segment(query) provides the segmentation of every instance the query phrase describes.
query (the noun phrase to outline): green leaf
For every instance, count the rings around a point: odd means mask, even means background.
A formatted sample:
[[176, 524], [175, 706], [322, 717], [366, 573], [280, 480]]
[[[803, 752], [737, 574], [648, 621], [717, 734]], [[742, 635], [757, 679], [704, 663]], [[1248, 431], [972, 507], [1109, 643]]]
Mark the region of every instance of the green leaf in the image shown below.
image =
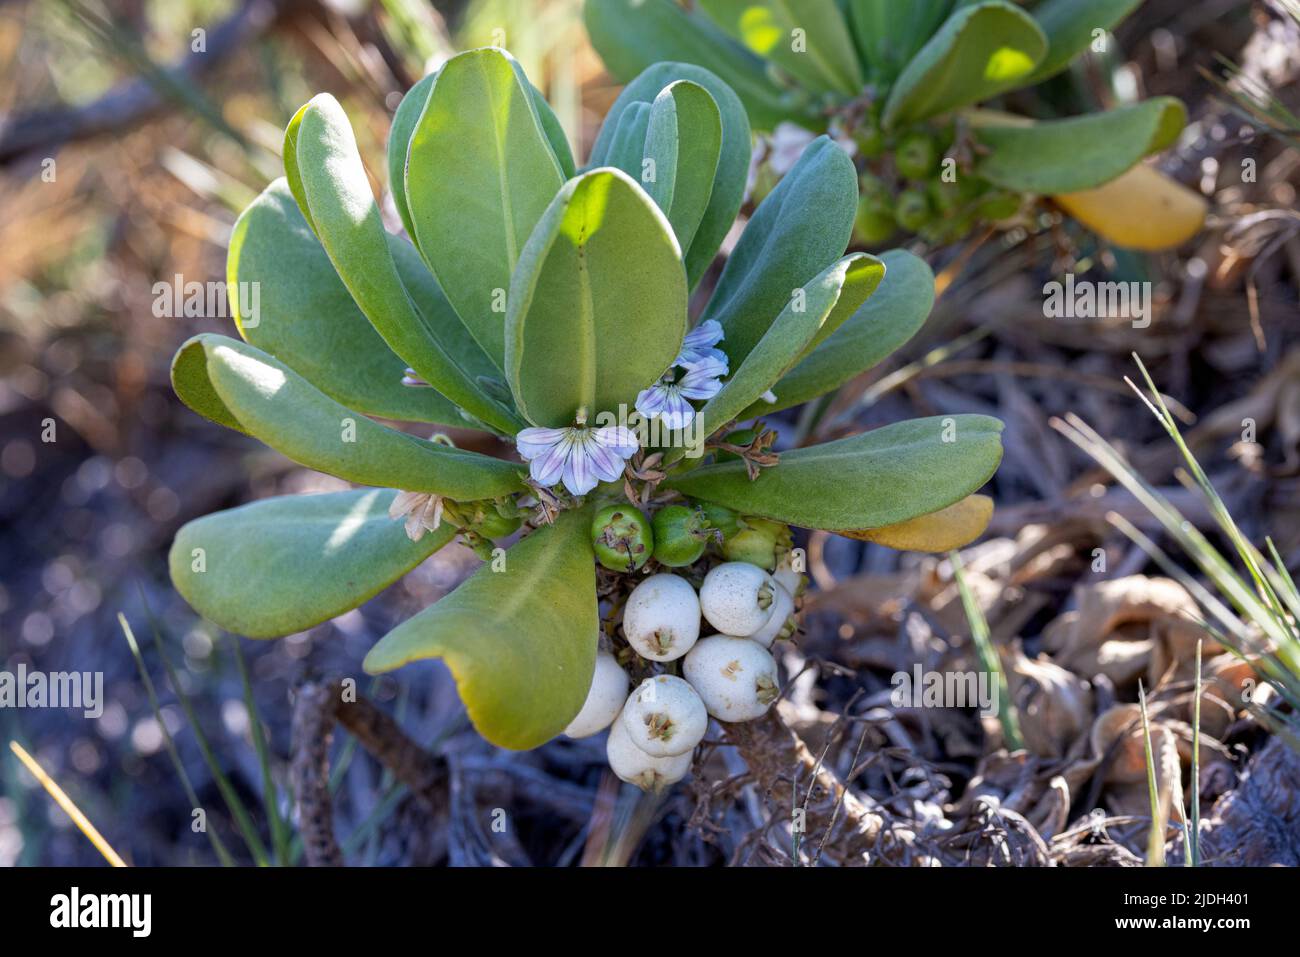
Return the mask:
[[214, 334], [201, 334], [182, 344], [173, 363], [172, 382], [179, 398], [197, 413], [250, 434], [300, 464], [360, 484], [440, 494], [457, 501], [492, 498], [521, 490], [520, 467], [494, 458], [429, 442], [381, 425], [338, 404], [285, 364], [245, 343]]
[[[722, 127], [721, 147], [706, 210], [686, 254], [687, 275], [693, 289], [714, 259], [722, 242], [734, 223], [743, 201], [751, 153], [751, 131], [745, 107], [730, 86], [707, 69], [687, 63], [664, 62], [652, 65], [628, 84], [610, 109], [592, 150], [591, 166], [620, 165], [610, 157], [623, 114], [637, 104], [652, 104], [666, 87], [683, 80], [698, 84], [708, 92], [718, 108]], [[631, 175], [639, 176], [639, 169]]]
[[[584, 19], [591, 42], [614, 77], [627, 82], [669, 62], [707, 68], [738, 95], [748, 113], [747, 125], [751, 120], [758, 129], [770, 130], [785, 119], [813, 119], [812, 110], [795, 107], [769, 77], [763, 60], [727, 36], [710, 20], [698, 12], [688, 13], [672, 0], [585, 0]], [[726, 108], [715, 89], [708, 87], [726, 115]], [[667, 84], [659, 82], [649, 99]]]
[[491, 377], [504, 384], [500, 371], [479, 345], [462, 322], [412, 243], [396, 235], [388, 234], [387, 239], [390, 254], [402, 284], [423, 322], [423, 327], [442, 354], [450, 358], [463, 373], [477, 382], [482, 377]]
[[1049, 41], [1048, 52], [1029, 79], [1028, 83], [1038, 83], [1058, 73], [1065, 68], [1092, 43], [1095, 30], [1113, 30], [1140, 4], [1141, 0], [1045, 0], [1034, 8], [1033, 15]]
[[978, 174], [1006, 189], [1048, 195], [1091, 189], [1118, 177], [1149, 154], [1164, 149], [1176, 140], [1187, 119], [1184, 105], [1174, 98], [1161, 97], [1118, 109], [1076, 118], [1042, 121], [1026, 125], [1021, 123], [984, 125], [977, 116], [974, 128], [975, 140], [989, 151], [979, 162]]
[[645, 145], [645, 159], [652, 161], [653, 180], [646, 185], [647, 191], [668, 217], [681, 248], [687, 252], [709, 205], [722, 145], [721, 113], [711, 95], [699, 84], [684, 80], [672, 83], [656, 97], [649, 116]]
[[446, 296], [476, 340], [499, 368], [504, 369], [505, 304], [502, 300], [525, 242], [565, 178], [538, 115], [532, 86], [517, 63], [503, 50], [487, 48], [456, 55], [443, 66], [411, 137], [406, 172], [406, 189], [417, 245]]
[[485, 395], [464, 368], [440, 345], [409, 295], [395, 266], [390, 244], [397, 238], [386, 233], [345, 114], [334, 98], [324, 93], [312, 99], [303, 115], [298, 136], [297, 149], [306, 197], [318, 235], [336, 270], [359, 307], [392, 350], [434, 388], [488, 426], [513, 434], [523, 424], [513, 412]]
[[525, 247], [510, 291], [506, 351], [508, 378], [520, 411], [535, 425], [569, 426], [580, 408], [592, 415], [632, 405], [638, 391], [650, 385], [668, 368], [679, 351], [685, 334], [688, 296], [680, 251], [667, 219], [645, 192], [622, 171], [606, 167], [574, 177], [557, 195]]
[[718, 393], [699, 411], [703, 419], [701, 434], [708, 436], [733, 419], [779, 380], [832, 321], [842, 322], [857, 310], [878, 285], [885, 273], [885, 265], [874, 257], [858, 252], [838, 261], [800, 289], [800, 294], [792, 298], [755, 347]]
[[415, 83], [403, 97], [394, 115], [390, 128], [386, 155], [390, 189], [395, 205], [407, 234], [414, 242], [415, 232], [406, 191], [406, 166], [410, 140], [437, 76], [437, 72], [427, 75]]
[[540, 90], [530, 83], [531, 94], [545, 135], [559, 165], [564, 179], [572, 178], [576, 172], [576, 166], [568, 136], [558, 118]]
[[779, 464], [765, 469], [751, 482], [741, 460], [705, 466], [666, 480], [663, 484], [692, 497], [719, 504], [741, 512], [814, 529], [858, 529], [890, 525], [945, 508], [977, 490], [992, 476], [1001, 458], [1001, 421], [981, 415], [955, 415], [911, 420], [825, 444], [781, 453]]
[[812, 142], [791, 170], [757, 208], [727, 262], [702, 318], [720, 321], [726, 334], [724, 350], [735, 368], [744, 360], [794, 293], [842, 255], [851, 235], [857, 202], [857, 175], [853, 162], [839, 146], [823, 135]]
[[908, 0], [904, 4], [894, 0], [847, 0], [848, 14], [857, 48], [871, 80], [886, 89], [950, 14], [953, 5], [952, 0]]
[[[636, 180], [640, 178], [651, 111], [651, 103], [632, 103], [618, 114], [612, 137], [599, 160], [594, 152], [588, 169], [608, 166], [620, 169]], [[613, 117], [608, 117], [607, 125]]]
[[911, 60], [891, 90], [882, 118], [885, 127], [904, 126], [963, 107], [1025, 84], [1047, 50], [1047, 38], [1030, 15], [1003, 0], [990, 0], [956, 10], [920, 52]]
[[178, 531], [169, 554], [170, 573], [174, 586], [195, 610], [228, 631], [254, 638], [269, 638], [300, 632], [353, 609], [410, 571], [453, 538], [457, 530], [448, 524], [412, 543], [407, 537], [403, 522], [391, 519], [386, 512], [396, 493], [390, 490], [372, 489], [334, 493], [275, 497], [213, 514], [189, 522]]
[[814, 348], [772, 388], [777, 398], [777, 403], [756, 402], [737, 417], [743, 420], [793, 407], [836, 389], [877, 364], [903, 345], [921, 328], [929, 314], [934, 302], [934, 276], [928, 265], [921, 259], [903, 250], [891, 250], [881, 256], [886, 272], [880, 286], [859, 309], [822, 343]]
[[835, 0], [698, 0], [699, 7], [729, 35], [760, 56], [778, 65], [802, 86], [818, 93], [835, 92], [855, 97], [861, 90], [863, 80], [848, 28]]
[[442, 658], [451, 670], [472, 722], [484, 737], [503, 748], [528, 749], [542, 744], [562, 731], [583, 705], [594, 668], [599, 624], [588, 509], [563, 512], [552, 526], [539, 528], [506, 552], [504, 570], [485, 565], [458, 589], [387, 634], [363, 660], [369, 674], [382, 674], [421, 659]]
[[340, 403], [371, 416], [463, 426], [465, 421], [456, 405], [430, 388], [410, 388], [400, 384], [406, 365], [388, 347], [356, 305], [303, 216], [284, 178], [275, 180], [238, 218], [230, 239], [227, 267], [231, 309], [242, 339], [282, 361]]
[[304, 104], [296, 112], [287, 125], [283, 141], [282, 156], [288, 186], [301, 212], [313, 232], [315, 228], [308, 208], [298, 162], [296, 143], [302, 118], [309, 104]]

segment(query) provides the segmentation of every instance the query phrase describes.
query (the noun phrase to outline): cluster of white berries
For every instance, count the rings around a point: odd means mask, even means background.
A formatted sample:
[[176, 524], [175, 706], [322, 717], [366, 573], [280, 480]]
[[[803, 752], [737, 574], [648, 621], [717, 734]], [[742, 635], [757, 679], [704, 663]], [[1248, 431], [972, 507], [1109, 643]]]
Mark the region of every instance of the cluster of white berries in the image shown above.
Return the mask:
[[[708, 571], [698, 593], [687, 579], [670, 573], [655, 574], [640, 582], [627, 599], [623, 617], [623, 633], [630, 647], [647, 662], [667, 663], [682, 659], [681, 676], [660, 673], [646, 679], [629, 695], [629, 677], [612, 653], [599, 651], [592, 683], [582, 709], [565, 730], [566, 736], [583, 739], [608, 727], [607, 759], [616, 776], [645, 790], [660, 790], [683, 778], [690, 768], [694, 750], [706, 733], [709, 717], [728, 723], [753, 720], [763, 715], [779, 695], [777, 665], [769, 650], [775, 639], [789, 637], [795, 629], [794, 600], [800, 577], [784, 563], [773, 575], [757, 565], [728, 561]], [[701, 617], [719, 633], [700, 640]]]

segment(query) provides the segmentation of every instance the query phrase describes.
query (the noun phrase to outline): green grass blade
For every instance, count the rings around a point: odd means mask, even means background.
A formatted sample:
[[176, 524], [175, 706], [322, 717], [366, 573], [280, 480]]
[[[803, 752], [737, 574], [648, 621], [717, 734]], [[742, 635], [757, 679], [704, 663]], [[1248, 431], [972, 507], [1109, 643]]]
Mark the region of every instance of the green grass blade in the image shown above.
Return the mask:
[[956, 550], [948, 552], [955, 578], [982, 669], [996, 678], [999, 694], [998, 715], [1008, 750], [1020, 750], [1025, 747], [1017, 710], [1011, 698], [1007, 681], [999, 656], [991, 638], [987, 622], [966, 581], [964, 567]]
[[186, 694], [167, 653], [158, 625], [146, 603], [145, 608], [150, 622], [156, 649], [175, 694], [192, 728], [203, 758], [220, 792], [251, 855], [258, 866], [268, 866], [269, 860], [265, 847], [259, 836], [253, 820], [227, 776], [222, 770], [208, 739], [203, 732], [192, 703]]
[[272, 771], [270, 754], [265, 727], [256, 704], [248, 671], [237, 636], [230, 635], [230, 640], [240, 677], [245, 704], [250, 720], [250, 731], [257, 755], [262, 777], [264, 805], [270, 829], [276, 861], [281, 866], [287, 866], [290, 860], [290, 846], [291, 832], [279, 809], [279, 792]]
[[1145, 691], [1143, 684], [1139, 681], [1139, 696], [1144, 736], [1145, 756], [1151, 813], [1151, 825], [1149, 833], [1146, 863], [1148, 867], [1165, 867], [1164, 820], [1160, 810], [1158, 789]]
[[1193, 736], [1191, 766], [1191, 807], [1190, 822], [1191, 840], [1187, 849], [1191, 866], [1200, 866], [1200, 846], [1199, 835], [1200, 813], [1200, 759], [1201, 701], [1203, 690], [1202, 656], [1203, 642], [1198, 640], [1196, 650], [1195, 694], [1193, 710]]
[[[201, 809], [202, 805], [180, 758], [177, 748], [164, 719], [154, 685], [146, 667], [136, 639], [126, 617], [119, 611], [118, 620], [136, 664], [148, 699], [163, 737], [167, 752], [192, 808]], [[206, 826], [204, 831], [217, 857], [224, 867], [235, 866], [235, 861], [214, 829]]]

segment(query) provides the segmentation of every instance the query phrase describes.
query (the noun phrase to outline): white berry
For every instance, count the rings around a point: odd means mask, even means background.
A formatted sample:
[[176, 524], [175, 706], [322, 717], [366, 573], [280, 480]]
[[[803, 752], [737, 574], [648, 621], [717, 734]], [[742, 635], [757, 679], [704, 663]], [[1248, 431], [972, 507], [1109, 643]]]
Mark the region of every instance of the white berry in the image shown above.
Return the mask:
[[793, 596], [798, 597], [804, 581], [804, 576], [793, 569], [793, 560], [794, 550], [783, 556], [776, 569], [772, 572], [772, 577]]
[[592, 681], [582, 708], [562, 733], [571, 738], [583, 738], [595, 734], [609, 726], [621, 712], [627, 699], [629, 679], [612, 654], [602, 651], [597, 654]]
[[789, 638], [795, 631], [794, 610], [794, 601], [789, 591], [777, 582], [772, 603], [772, 616], [765, 625], [749, 638], [769, 650], [775, 640]]
[[715, 629], [726, 635], [745, 637], [756, 634], [772, 617], [776, 584], [768, 573], [758, 566], [742, 562], [726, 562], [715, 567], [706, 575], [700, 591], [699, 602], [703, 615]]
[[641, 750], [632, 740], [623, 721], [617, 720], [612, 723], [607, 743], [607, 757], [610, 767], [619, 778], [644, 790], [658, 792], [683, 778], [690, 769], [692, 758], [692, 751], [669, 757], [655, 757]]
[[668, 675], [661, 675], [644, 680], [628, 699], [622, 713], [622, 720], [633, 743], [648, 754], [658, 757], [670, 757], [690, 752], [703, 737], [707, 729], [708, 717], [703, 701], [690, 684], [681, 678]]
[[751, 639], [717, 635], [699, 641], [684, 661], [683, 672], [686, 679], [701, 697], [709, 714], [723, 722], [741, 722], [755, 719], [763, 715], [777, 698], [779, 691], [776, 663], [768, 651]]
[[624, 612], [623, 628], [627, 640], [642, 657], [657, 661], [671, 661], [685, 655], [697, 641], [700, 629], [700, 603], [692, 586], [683, 578], [670, 574], [655, 574], [638, 584], [628, 598]]

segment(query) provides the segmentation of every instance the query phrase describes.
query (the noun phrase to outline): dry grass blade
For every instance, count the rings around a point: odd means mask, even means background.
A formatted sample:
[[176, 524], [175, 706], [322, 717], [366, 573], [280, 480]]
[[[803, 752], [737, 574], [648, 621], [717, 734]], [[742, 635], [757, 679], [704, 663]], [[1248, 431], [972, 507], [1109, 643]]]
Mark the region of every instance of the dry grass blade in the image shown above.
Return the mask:
[[18, 742], [10, 740], [10, 749], [59, 806], [107, 861], [113, 867], [127, 867], [126, 863], [104, 838], [84, 814], [53, 779], [48, 775], [37, 761], [18, 743]]

